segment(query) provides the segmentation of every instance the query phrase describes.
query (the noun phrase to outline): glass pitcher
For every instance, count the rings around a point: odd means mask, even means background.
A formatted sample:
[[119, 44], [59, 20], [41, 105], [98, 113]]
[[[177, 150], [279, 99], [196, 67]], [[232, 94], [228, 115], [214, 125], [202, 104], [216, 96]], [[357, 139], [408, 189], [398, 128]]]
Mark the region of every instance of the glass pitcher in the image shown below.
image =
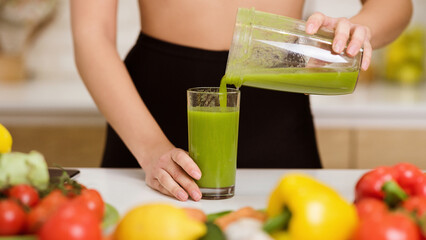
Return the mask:
[[310, 94], [333, 95], [348, 94], [354, 92], [359, 73], [362, 55], [362, 49], [357, 56], [351, 57], [343, 53], [337, 54], [332, 51], [332, 42], [335, 32], [322, 28], [314, 35], [310, 35], [305, 32], [305, 22], [303, 21], [250, 9], [239, 8], [232, 43], [229, 53], [225, 75], [221, 84], [232, 84], [239, 88], [241, 85], [267, 89]]

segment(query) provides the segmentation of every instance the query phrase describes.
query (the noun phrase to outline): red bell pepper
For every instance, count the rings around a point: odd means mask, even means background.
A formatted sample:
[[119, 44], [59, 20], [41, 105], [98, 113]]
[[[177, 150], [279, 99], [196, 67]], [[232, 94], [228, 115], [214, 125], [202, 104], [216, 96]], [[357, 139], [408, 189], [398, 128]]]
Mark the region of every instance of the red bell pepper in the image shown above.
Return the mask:
[[425, 240], [426, 238], [426, 197], [422, 196], [414, 196], [405, 200], [402, 204], [402, 208], [411, 213], [414, 218], [416, 219], [418, 225], [419, 225], [422, 235], [422, 239]]
[[415, 213], [417, 217], [422, 217], [426, 216], [426, 197], [420, 196], [414, 196], [409, 198], [402, 203], [402, 207], [410, 212], [411, 212]]
[[384, 199], [385, 195], [382, 190], [383, 186], [386, 182], [393, 181], [397, 183], [409, 196], [426, 196], [426, 175], [419, 169], [415, 166], [411, 164], [407, 163], [400, 163], [390, 167], [379, 167], [368, 172], [363, 175], [359, 180], [356, 185], [355, 190], [355, 201], [357, 202], [363, 198], [370, 197], [380, 199]]
[[404, 240], [421, 240], [421, 235], [419, 229], [413, 219], [401, 212], [392, 212], [388, 211], [387, 207], [383, 201], [373, 198], [363, 198], [356, 203], [358, 214], [360, 218], [360, 222], [357, 229], [354, 234], [352, 240], [389, 240], [393, 239]]
[[426, 196], [426, 176], [420, 169], [413, 165], [408, 163], [401, 163], [392, 167], [397, 171], [398, 177], [397, 182], [408, 195], [413, 196]]

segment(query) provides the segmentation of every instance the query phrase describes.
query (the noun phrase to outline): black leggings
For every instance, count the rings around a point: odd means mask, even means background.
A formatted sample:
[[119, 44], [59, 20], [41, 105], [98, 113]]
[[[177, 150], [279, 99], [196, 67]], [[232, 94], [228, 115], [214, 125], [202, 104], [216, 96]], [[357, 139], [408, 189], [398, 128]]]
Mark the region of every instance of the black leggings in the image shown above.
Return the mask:
[[[187, 134], [186, 89], [193, 87], [219, 86], [221, 77], [224, 75], [228, 53], [227, 51], [210, 51], [172, 44], [141, 34], [125, 60], [125, 64], [142, 99], [165, 134], [175, 146], [186, 150], [188, 145]], [[241, 87], [241, 98], [237, 166], [241, 168], [320, 168], [321, 164], [317, 148], [313, 123], [308, 95], [259, 89], [248, 87]], [[102, 167], [139, 167], [138, 163], [112, 128], [108, 124], [106, 144], [102, 163]]]

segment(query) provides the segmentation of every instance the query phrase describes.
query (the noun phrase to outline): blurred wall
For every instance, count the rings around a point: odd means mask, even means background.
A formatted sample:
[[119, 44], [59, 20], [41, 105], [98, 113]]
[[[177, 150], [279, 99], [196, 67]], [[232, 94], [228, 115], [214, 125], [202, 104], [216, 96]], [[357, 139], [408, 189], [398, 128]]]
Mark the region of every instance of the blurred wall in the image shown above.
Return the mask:
[[[63, 0], [59, 0], [58, 11], [56, 15], [56, 19], [50, 24], [36, 40], [28, 52], [27, 64], [33, 78], [42, 79], [54, 79], [59, 77], [64, 80], [75, 80], [79, 79], [77, 72], [74, 65], [72, 43], [70, 28], [70, 24], [69, 1]], [[140, 29], [138, 11], [137, 1], [124, 1], [119, 1], [118, 26], [118, 51], [123, 58], [135, 41]], [[348, 0], [344, 1], [338, 0], [306, 0], [304, 14], [304, 18], [306, 18], [315, 11], [319, 11], [334, 17], [349, 17], [357, 13], [362, 8], [359, 0]], [[414, 0], [415, 6], [412, 23], [421, 23], [426, 25], [426, 16], [423, 11], [426, 11], [426, 1], [422, 0]]]
[[[31, 76], [37, 79], [46, 79], [67, 80], [79, 81], [79, 77], [75, 67], [73, 53], [70, 21], [69, 0], [59, 0], [57, 12], [54, 20], [40, 35], [29, 50], [27, 56], [28, 56], [27, 63], [28, 67], [32, 73]], [[124, 57], [135, 42], [140, 29], [137, 1], [119, 1], [118, 24], [118, 29], [117, 46], [120, 56]]]

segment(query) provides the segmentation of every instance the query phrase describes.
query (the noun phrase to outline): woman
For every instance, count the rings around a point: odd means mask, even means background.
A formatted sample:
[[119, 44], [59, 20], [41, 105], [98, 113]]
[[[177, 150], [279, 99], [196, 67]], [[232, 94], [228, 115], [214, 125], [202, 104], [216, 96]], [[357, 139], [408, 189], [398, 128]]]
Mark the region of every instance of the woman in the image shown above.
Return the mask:
[[[102, 167], [142, 167], [145, 171], [146, 183], [154, 189], [183, 201], [190, 197], [196, 201], [201, 198], [201, 194], [193, 179], [200, 179], [202, 172], [184, 150], [187, 146], [186, 109], [185, 89], [198, 86], [218, 86], [225, 69], [228, 49], [231, 43], [237, 8], [244, 7], [301, 19], [304, 0], [296, 0], [139, 0], [141, 28], [139, 39], [123, 63], [116, 50], [116, 26], [117, 0], [72, 0], [71, 5], [72, 25], [76, 63], [81, 76], [98, 107], [108, 121], [107, 139]], [[314, 128], [309, 103], [309, 97], [302, 94], [285, 93], [244, 87], [242, 92], [239, 139], [238, 167], [295, 168], [317, 168], [321, 167], [315, 140]], [[381, 47], [395, 39], [407, 25], [412, 13], [411, 0], [364, 0], [362, 10], [352, 18], [332, 18], [316, 12], [307, 21], [306, 33], [313, 34], [322, 26], [336, 30], [332, 48], [337, 54], [345, 50], [351, 56], [356, 55], [362, 46], [364, 50], [362, 69], [366, 70], [370, 63], [372, 48]]]

